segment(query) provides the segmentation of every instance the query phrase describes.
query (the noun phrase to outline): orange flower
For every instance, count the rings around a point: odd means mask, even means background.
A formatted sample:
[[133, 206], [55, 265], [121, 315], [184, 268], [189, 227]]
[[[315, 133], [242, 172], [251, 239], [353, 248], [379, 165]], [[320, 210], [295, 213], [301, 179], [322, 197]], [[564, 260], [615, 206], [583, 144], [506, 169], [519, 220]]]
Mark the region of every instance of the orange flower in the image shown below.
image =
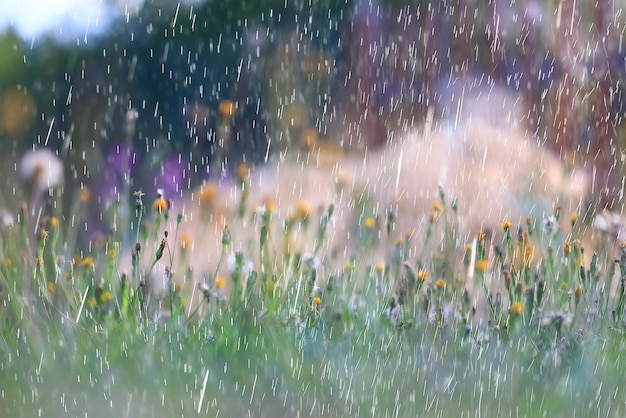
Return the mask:
[[507, 230], [508, 232], [512, 225], [509, 219], [505, 219], [501, 224], [502, 229], [506, 232]]
[[321, 304], [321, 298], [319, 297], [314, 297], [313, 299], [313, 303], [315, 307], [319, 307]]
[[371, 230], [376, 226], [376, 221], [374, 218], [370, 217], [369, 217], [365, 219], [364, 225], [366, 229]]
[[424, 282], [428, 279], [428, 275], [427, 271], [423, 270], [419, 270], [417, 274], [418, 279], [419, 279], [423, 282]]
[[159, 213], [163, 213], [168, 210], [169, 206], [168, 202], [163, 198], [161, 197], [156, 199], [153, 203], [153, 208]]
[[216, 184], [212, 183], [208, 183], [202, 187], [200, 192], [199, 201], [202, 206], [209, 206], [213, 204], [218, 194], [218, 188]]
[[236, 107], [235, 103], [231, 100], [227, 99], [220, 101], [218, 109], [219, 113], [222, 117], [229, 118], [233, 117], [235, 115]]
[[521, 302], [514, 302], [510, 308], [510, 312], [511, 314], [516, 316], [520, 316], [523, 314], [524, 310], [524, 304]]
[[441, 290], [445, 289], [446, 285], [446, 281], [440, 278], [441, 279], [436, 280], [435, 285], [437, 289]]

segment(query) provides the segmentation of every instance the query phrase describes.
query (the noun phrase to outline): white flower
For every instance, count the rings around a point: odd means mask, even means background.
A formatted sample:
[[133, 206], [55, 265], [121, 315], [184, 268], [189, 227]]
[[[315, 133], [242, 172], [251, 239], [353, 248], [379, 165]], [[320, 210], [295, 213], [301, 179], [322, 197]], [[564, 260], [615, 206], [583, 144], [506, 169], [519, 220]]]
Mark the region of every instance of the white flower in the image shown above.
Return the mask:
[[316, 256], [309, 252], [304, 252], [301, 257], [302, 261], [302, 264], [312, 270], [318, 270], [321, 264], [320, 259]]
[[0, 210], [0, 226], [7, 228], [13, 227], [14, 223], [14, 216], [9, 212], [4, 210]]
[[20, 177], [24, 180], [32, 183], [37, 190], [42, 191], [58, 186], [63, 181], [63, 163], [52, 151], [46, 148], [36, 150], [26, 153], [21, 159], [19, 171]]
[[543, 223], [544, 228], [545, 232], [549, 235], [554, 235], [558, 230], [558, 223], [556, 218], [553, 214], [549, 216], [544, 216]]

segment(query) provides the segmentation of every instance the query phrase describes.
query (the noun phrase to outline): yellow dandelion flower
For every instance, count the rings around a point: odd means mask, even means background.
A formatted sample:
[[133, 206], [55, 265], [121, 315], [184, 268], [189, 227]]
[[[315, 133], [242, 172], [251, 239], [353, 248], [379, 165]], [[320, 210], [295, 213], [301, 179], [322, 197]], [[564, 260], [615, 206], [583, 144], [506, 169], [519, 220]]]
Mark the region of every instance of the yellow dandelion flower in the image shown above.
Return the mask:
[[199, 197], [199, 202], [201, 206], [208, 206], [212, 205], [215, 201], [217, 197], [218, 193], [218, 188], [216, 184], [209, 182], [201, 188], [201, 191]]
[[87, 257], [82, 260], [81, 261], [79, 265], [88, 269], [91, 269], [94, 265], [94, 258], [92, 257]]
[[12, 267], [12, 262], [11, 258], [5, 258], [5, 267], [6, 265], [7, 269], [11, 269]]
[[233, 117], [235, 114], [236, 109], [236, 105], [234, 101], [227, 99], [220, 101], [218, 108], [219, 113], [222, 117], [229, 118]]
[[573, 212], [571, 215], [571, 221], [572, 225], [574, 225], [578, 218], [578, 216], [577, 212]]
[[472, 245], [468, 243], [465, 243], [463, 249], [464, 247], [464, 251], [471, 251], [472, 249]]
[[49, 223], [50, 221], [50, 224], [51, 228], [56, 230], [57, 229], [59, 225], [59, 221], [57, 217], [51, 217]]
[[501, 224], [502, 229], [506, 232], [510, 229], [512, 225], [509, 219], [505, 219]]
[[425, 282], [428, 278], [428, 273], [426, 270], [420, 269], [417, 274], [417, 278], [423, 282]]
[[50, 294], [54, 294], [56, 286], [55, 288], [55, 282], [47, 282], [47, 287], [48, 291]]
[[516, 302], [512, 304], [510, 308], [510, 312], [511, 314], [516, 316], [520, 316], [523, 314], [524, 310], [524, 304], [521, 302]]
[[40, 234], [40, 238], [45, 241], [49, 234], [47, 230], [43, 229], [41, 229]]
[[437, 289], [441, 290], [445, 289], [446, 285], [446, 281], [440, 278], [441, 279], [436, 280], [435, 285]]
[[398, 246], [403, 245], [404, 241], [404, 238], [402, 236], [398, 236], [395, 241], [395, 244]]
[[534, 253], [534, 247], [530, 246], [528, 246], [525, 248], [524, 255], [524, 265], [527, 267], [531, 264]]
[[168, 202], [163, 198], [161, 197], [155, 200], [152, 205], [155, 210], [159, 213], [163, 213], [168, 210], [169, 206]]
[[314, 297], [313, 299], [313, 303], [315, 307], [319, 307], [321, 304], [321, 298], [319, 297]]
[[347, 261], [344, 267], [346, 271], [351, 271], [355, 270], [356, 267], [354, 262], [350, 261]]
[[441, 212], [443, 211], [443, 207], [441, 203], [437, 200], [436, 200], [432, 202], [431, 207], [433, 211], [434, 212]]
[[109, 290], [105, 290], [102, 294], [101, 297], [101, 299], [105, 304], [113, 299], [113, 295], [112, 294]]
[[475, 265], [475, 271], [479, 273], [484, 273], [488, 268], [488, 260], [486, 259], [481, 258], [481, 259], [476, 260]]
[[382, 273], [384, 271], [385, 267], [385, 263], [383, 262], [378, 262], [376, 265], [376, 270], [378, 273]]
[[216, 288], [220, 290], [224, 288], [226, 284], [226, 283], [225, 279], [220, 276], [219, 276], [215, 279], [214, 283]]
[[180, 282], [177, 282], [175, 286], [175, 292], [179, 293], [182, 292], [182, 291], [184, 287], [184, 283]]
[[88, 307], [92, 308], [96, 307], [97, 303], [97, 302], [95, 297], [92, 297], [88, 299], [87, 303]]
[[376, 221], [374, 218], [370, 217], [369, 217], [365, 219], [364, 224], [365, 228], [369, 230], [370, 230], [374, 229], [376, 225]]
[[486, 237], [486, 233], [482, 232], [484, 231], [479, 231], [477, 234], [477, 240], [480, 241], [484, 241]]

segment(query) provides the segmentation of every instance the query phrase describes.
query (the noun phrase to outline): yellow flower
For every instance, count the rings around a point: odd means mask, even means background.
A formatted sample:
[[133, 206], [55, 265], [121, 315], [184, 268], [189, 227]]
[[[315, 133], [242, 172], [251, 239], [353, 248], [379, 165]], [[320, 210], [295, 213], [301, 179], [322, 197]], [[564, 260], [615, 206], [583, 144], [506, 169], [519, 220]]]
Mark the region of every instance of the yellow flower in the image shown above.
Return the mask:
[[345, 266], [344, 266], [347, 271], [351, 271], [355, 270], [356, 267], [354, 262], [351, 261], [347, 261], [349, 262], [346, 262]]
[[436, 200], [432, 202], [431, 207], [434, 212], [441, 212], [443, 211], [443, 207], [441, 203], [438, 201]]
[[51, 228], [56, 230], [57, 229], [59, 225], [59, 221], [57, 217], [51, 217], [50, 220], [50, 224]]
[[153, 208], [159, 212], [157, 213], [163, 213], [168, 210], [169, 206], [168, 202], [163, 198], [161, 197], [156, 199], [153, 203]]
[[184, 287], [184, 283], [180, 282], [177, 282], [175, 286], [175, 291], [178, 293], [182, 292], [182, 291]]
[[509, 219], [505, 219], [501, 224], [502, 229], [506, 232], [510, 229], [512, 225]]
[[486, 239], [486, 235], [483, 231], [479, 231], [477, 234], [477, 240], [480, 241], [484, 241], [485, 237]]
[[296, 220], [301, 219], [305, 219], [309, 217], [312, 211], [310, 204], [307, 201], [301, 200], [297, 202], [294, 215], [296, 219]]
[[523, 314], [524, 310], [524, 304], [521, 302], [514, 302], [510, 308], [510, 312], [511, 314], [516, 316], [520, 316]]
[[224, 288], [226, 284], [226, 283], [225, 279], [219, 276], [215, 279], [215, 287], [220, 290]]
[[107, 290], [103, 292], [101, 296], [101, 299], [105, 304], [113, 299], [113, 297], [112, 293], [108, 290]]
[[40, 235], [41, 240], [45, 241], [49, 234], [47, 230], [41, 228]]
[[220, 101], [218, 109], [219, 113], [222, 117], [229, 118], [233, 117], [235, 114], [236, 107], [235, 103], [231, 100], [227, 99]]
[[524, 264], [526, 267], [530, 266], [534, 253], [534, 247], [530, 246], [528, 246], [525, 248], [524, 257]]
[[310, 128], [308, 129], [304, 129], [300, 137], [300, 144], [303, 148], [311, 151], [318, 141], [318, 133], [317, 129]]
[[563, 250], [565, 255], [568, 255], [570, 253], [571, 249], [571, 243], [568, 241], [563, 244]]
[[55, 283], [53, 282], [47, 282], [47, 287], [48, 291], [50, 294], [54, 294], [55, 290]]
[[376, 226], [376, 221], [374, 218], [370, 217], [369, 217], [365, 219], [364, 225], [366, 229], [371, 230]]
[[486, 259], [481, 258], [481, 259], [476, 260], [475, 264], [475, 268], [476, 272], [480, 273], [484, 273], [488, 268], [488, 260]]
[[578, 216], [577, 212], [573, 212], [571, 215], [571, 221], [572, 225], [574, 225], [578, 218]]
[[12, 267], [12, 260], [9, 258], [5, 258], [5, 267], [6, 265], [7, 269], [11, 269]]
[[83, 259], [80, 265], [88, 269], [92, 268], [94, 265], [94, 261], [93, 257], [85, 257], [87, 258]]
[[382, 273], [384, 271], [385, 267], [385, 263], [383, 262], [378, 262], [376, 265], [376, 270], [378, 273]]
[[428, 272], [425, 270], [419, 270], [417, 274], [418, 279], [419, 279], [423, 282], [425, 282], [428, 278]]
[[441, 290], [445, 289], [446, 285], [446, 281], [440, 278], [441, 279], [436, 280], [435, 285], [437, 289]]
[[319, 297], [314, 297], [313, 299], [313, 303], [315, 307], [319, 307], [321, 303], [321, 298]]
[[90, 308], [94, 308], [97, 304], [96, 298], [94, 297], [92, 297], [88, 299], [87, 303]]
[[213, 204], [218, 194], [218, 188], [216, 184], [210, 182], [203, 186], [200, 193], [199, 197], [199, 201], [202, 206], [209, 206]]
[[403, 245], [404, 241], [404, 238], [402, 236], [398, 236], [395, 241], [395, 245], [398, 246]]

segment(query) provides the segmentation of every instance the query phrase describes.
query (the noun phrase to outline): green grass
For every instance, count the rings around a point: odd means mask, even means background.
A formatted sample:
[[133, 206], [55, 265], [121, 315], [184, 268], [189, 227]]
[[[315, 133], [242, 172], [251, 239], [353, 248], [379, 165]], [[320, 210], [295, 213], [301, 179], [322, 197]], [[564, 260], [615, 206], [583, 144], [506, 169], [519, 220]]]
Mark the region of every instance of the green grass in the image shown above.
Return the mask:
[[[143, 204], [136, 206], [136, 230], [129, 226], [128, 235], [140, 245], [131, 245], [134, 270], [123, 276], [118, 265], [124, 246], [111, 241], [81, 256], [79, 248], [66, 248], [60, 243], [76, 232], [50, 218], [41, 223], [47, 234], [29, 242], [25, 210], [14, 227], [2, 230], [0, 332], [0, 413], [12, 417], [50, 417], [305, 416], [625, 416], [624, 286], [609, 292], [615, 264], [609, 241], [597, 240], [598, 254], [590, 265], [582, 264], [584, 220], [572, 220], [569, 231], [547, 231], [533, 218], [517, 231], [503, 223], [504, 239], [493, 248], [486, 237], [480, 236], [466, 247], [455, 242], [456, 206], [449, 206], [442, 191], [425, 237], [404, 237], [390, 244], [384, 264], [374, 264], [371, 249], [379, 244], [373, 234], [395, 234], [393, 215], [363, 222], [363, 245], [346, 265], [318, 270], [312, 258], [296, 253], [275, 254], [269, 224], [282, 221], [268, 211], [259, 218], [259, 260], [253, 272], [243, 268], [245, 254], [238, 253], [228, 296], [213, 272], [198, 289], [176, 287], [174, 277], [162, 292], [150, 291], [146, 285], [157, 262], [173, 267], [177, 231], [167, 236], [161, 230], [162, 214], [147, 214]], [[331, 209], [317, 222], [307, 214], [284, 221], [285, 240], [298, 221], [317, 228], [316, 257], [321, 255]], [[422, 253], [412, 260], [407, 252], [407, 240], [424, 239]], [[221, 254], [226, 254], [233, 238], [225, 227]], [[200, 304], [187, 304], [192, 292], [203, 294]], [[240, 213], [239, 207], [230, 222], [254, 214]], [[619, 263], [622, 278], [626, 275], [626, 256]]]

